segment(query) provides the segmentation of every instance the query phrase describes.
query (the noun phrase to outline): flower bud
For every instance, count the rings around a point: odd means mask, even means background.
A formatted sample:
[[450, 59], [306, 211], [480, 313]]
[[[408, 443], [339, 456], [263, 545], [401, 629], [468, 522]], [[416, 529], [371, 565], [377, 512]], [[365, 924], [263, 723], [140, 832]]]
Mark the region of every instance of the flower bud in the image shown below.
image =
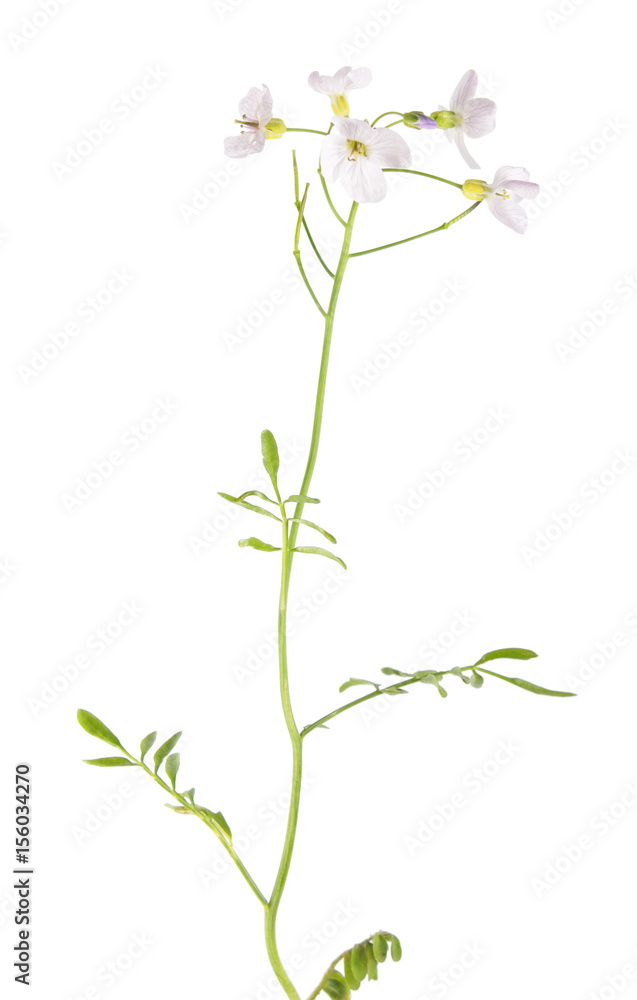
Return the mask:
[[475, 201], [479, 201], [483, 200], [487, 192], [488, 185], [484, 181], [475, 179], [469, 179], [462, 185], [462, 193], [469, 199]]
[[452, 111], [448, 110], [442, 110], [440, 111], [432, 112], [431, 117], [436, 123], [437, 127], [444, 129], [454, 128], [459, 124], [458, 115]]
[[403, 121], [406, 126], [419, 129], [432, 129], [438, 127], [437, 123], [430, 117], [421, 112], [408, 112], [403, 117]]
[[287, 128], [284, 122], [280, 119], [272, 117], [265, 127], [266, 137], [267, 139], [275, 138], [279, 138], [286, 132]]

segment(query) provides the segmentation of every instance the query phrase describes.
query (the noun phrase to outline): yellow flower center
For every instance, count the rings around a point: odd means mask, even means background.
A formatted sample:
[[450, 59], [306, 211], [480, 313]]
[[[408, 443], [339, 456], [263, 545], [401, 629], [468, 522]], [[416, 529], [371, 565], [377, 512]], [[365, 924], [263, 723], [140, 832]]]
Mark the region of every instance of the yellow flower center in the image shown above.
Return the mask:
[[348, 146], [349, 150], [348, 159], [351, 161], [356, 160], [360, 156], [367, 156], [366, 148], [364, 144], [358, 140], [348, 139]]

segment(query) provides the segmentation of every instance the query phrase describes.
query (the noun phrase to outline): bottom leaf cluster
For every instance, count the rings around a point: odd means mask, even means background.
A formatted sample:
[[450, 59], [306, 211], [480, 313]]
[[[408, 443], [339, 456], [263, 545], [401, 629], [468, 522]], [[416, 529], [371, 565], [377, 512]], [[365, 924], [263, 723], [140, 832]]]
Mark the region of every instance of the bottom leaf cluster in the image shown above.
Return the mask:
[[402, 949], [398, 937], [388, 932], [378, 932], [364, 941], [358, 943], [342, 955], [343, 965], [343, 974], [334, 967], [330, 971], [321, 989], [332, 1000], [350, 1000], [351, 991], [357, 991], [364, 980], [378, 980], [378, 965], [384, 962], [389, 953], [393, 961], [399, 961], [402, 956]]

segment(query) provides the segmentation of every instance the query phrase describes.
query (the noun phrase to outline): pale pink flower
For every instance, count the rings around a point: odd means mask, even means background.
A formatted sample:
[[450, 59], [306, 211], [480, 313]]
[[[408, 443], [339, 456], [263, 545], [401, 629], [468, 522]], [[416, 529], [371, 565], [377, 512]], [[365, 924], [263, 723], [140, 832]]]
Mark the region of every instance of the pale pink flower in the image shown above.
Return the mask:
[[411, 162], [411, 153], [405, 140], [391, 130], [384, 128], [372, 128], [367, 122], [343, 117], [334, 117], [332, 131], [323, 141], [321, 152], [321, 167], [334, 180], [340, 180], [349, 196], [357, 202], [376, 202], [383, 199], [387, 191], [387, 184], [383, 168], [407, 168]]
[[497, 170], [492, 184], [472, 179], [465, 182], [463, 192], [469, 199], [478, 201], [485, 200], [494, 217], [519, 234], [523, 234], [527, 228], [528, 220], [524, 209], [520, 203], [525, 199], [535, 198], [539, 194], [540, 188], [538, 184], [529, 181], [529, 172], [523, 167], [502, 166]]
[[367, 68], [352, 69], [352, 67], [347, 66], [340, 69], [333, 77], [322, 75], [315, 71], [309, 75], [308, 82], [309, 86], [319, 93], [329, 96], [334, 114], [340, 116], [349, 116], [349, 110], [347, 96], [348, 90], [359, 89], [368, 85], [371, 81], [371, 71]]

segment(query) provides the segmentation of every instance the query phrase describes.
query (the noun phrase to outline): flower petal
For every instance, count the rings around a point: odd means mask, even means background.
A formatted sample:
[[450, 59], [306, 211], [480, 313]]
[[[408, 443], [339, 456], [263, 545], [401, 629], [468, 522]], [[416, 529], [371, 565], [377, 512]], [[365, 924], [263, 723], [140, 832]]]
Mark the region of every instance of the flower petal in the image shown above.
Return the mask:
[[362, 67], [350, 71], [348, 80], [346, 85], [347, 89], [359, 89], [368, 86], [371, 82], [372, 74], [370, 69]]
[[324, 139], [321, 148], [320, 161], [322, 170], [331, 180], [336, 180], [339, 176], [343, 162], [347, 160], [349, 149], [347, 138], [335, 130]]
[[479, 164], [476, 162], [468, 151], [465, 144], [462, 130], [458, 128], [446, 130], [450, 139], [454, 141], [460, 153], [467, 164], [469, 166], [473, 169], [479, 169]]
[[529, 171], [523, 167], [501, 166], [496, 172], [492, 187], [498, 189], [503, 186], [507, 186], [511, 180], [529, 181]]
[[308, 78], [308, 83], [311, 88], [317, 92], [323, 94], [328, 95], [333, 92], [333, 87], [334, 79], [331, 77], [323, 76], [319, 75], [318, 71], [313, 71]]
[[474, 95], [477, 88], [478, 78], [475, 70], [468, 70], [461, 79], [454, 90], [450, 100], [449, 110], [456, 111], [462, 111], [466, 102], [470, 100]]
[[535, 198], [539, 195], [540, 187], [537, 183], [527, 181], [513, 180], [509, 179], [506, 184], [507, 191], [511, 192], [516, 195], [519, 199], [530, 199]]
[[411, 152], [409, 146], [401, 136], [389, 129], [383, 128], [371, 129], [372, 134], [363, 140], [368, 152], [368, 159], [382, 167], [396, 168], [407, 167], [411, 164]]
[[510, 199], [495, 196], [487, 200], [487, 205], [494, 216], [501, 222], [519, 234], [524, 234], [528, 225], [528, 219], [524, 210], [520, 204]]
[[339, 178], [349, 196], [357, 202], [368, 203], [378, 202], [384, 198], [387, 192], [387, 182], [381, 168], [375, 163], [370, 161], [368, 157], [361, 156], [354, 159], [345, 159], [340, 172]]
[[230, 157], [239, 158], [262, 151], [266, 140], [265, 131], [260, 129], [234, 136], [227, 137], [224, 141], [224, 150], [226, 155]]
[[468, 137], [473, 138], [478, 138], [491, 132], [495, 127], [495, 122], [496, 106], [493, 101], [485, 98], [474, 98], [467, 102], [463, 118], [463, 129]]
[[341, 116], [335, 116], [332, 120], [333, 127], [332, 133], [337, 132], [346, 138], [356, 140], [367, 144], [377, 130], [373, 129], [367, 122], [352, 118], [348, 118]]
[[261, 125], [261, 116], [269, 110], [268, 122], [272, 116], [272, 98], [269, 90], [265, 85], [261, 88], [253, 86], [239, 103], [239, 115], [251, 121], [258, 121]]

